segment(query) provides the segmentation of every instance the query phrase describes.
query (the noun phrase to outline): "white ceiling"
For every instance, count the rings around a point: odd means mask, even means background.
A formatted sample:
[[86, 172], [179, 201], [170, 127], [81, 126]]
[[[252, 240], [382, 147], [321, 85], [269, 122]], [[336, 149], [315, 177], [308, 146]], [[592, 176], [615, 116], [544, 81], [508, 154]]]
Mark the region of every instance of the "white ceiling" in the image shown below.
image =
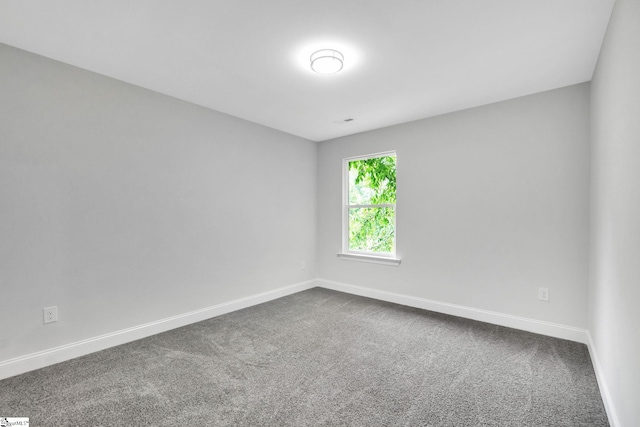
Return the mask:
[[[591, 79], [614, 0], [156, 0], [0, 0], [0, 42], [302, 137], [320, 141], [583, 82]], [[344, 69], [337, 75], [319, 76], [309, 69], [309, 55], [319, 48], [336, 48], [345, 55]]]

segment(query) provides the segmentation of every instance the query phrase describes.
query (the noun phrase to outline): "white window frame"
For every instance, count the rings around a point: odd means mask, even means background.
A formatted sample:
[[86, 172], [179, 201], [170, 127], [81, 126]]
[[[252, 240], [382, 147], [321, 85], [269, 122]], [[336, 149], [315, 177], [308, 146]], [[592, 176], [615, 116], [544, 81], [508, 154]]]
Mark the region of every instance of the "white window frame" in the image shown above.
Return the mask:
[[[358, 160], [363, 160], [380, 157], [392, 156], [396, 157], [396, 175], [397, 173], [397, 152], [394, 150], [351, 157], [343, 159], [342, 166], [342, 182], [343, 180], [342, 193], [342, 252], [338, 254], [338, 257], [344, 260], [359, 261], [396, 266], [400, 265], [400, 259], [396, 257], [397, 237], [397, 199], [395, 204], [349, 205], [349, 163]], [[355, 251], [349, 249], [349, 208], [370, 208], [372, 207], [392, 207], [394, 211], [394, 227], [393, 248], [391, 253], [386, 253]]]

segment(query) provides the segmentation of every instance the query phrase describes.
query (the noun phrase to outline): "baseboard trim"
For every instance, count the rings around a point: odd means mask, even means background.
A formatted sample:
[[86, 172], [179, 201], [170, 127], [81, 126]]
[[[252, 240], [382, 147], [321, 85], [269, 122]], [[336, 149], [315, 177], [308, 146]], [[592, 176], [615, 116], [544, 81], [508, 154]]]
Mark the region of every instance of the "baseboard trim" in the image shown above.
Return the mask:
[[589, 351], [594, 368], [595, 374], [608, 418], [610, 427], [620, 427], [621, 425], [618, 418], [617, 413], [613, 404], [613, 400], [610, 394], [605, 378], [603, 369], [599, 359], [595, 344], [589, 331], [587, 333]]
[[279, 298], [315, 287], [316, 280], [307, 281], [242, 298], [137, 326], [68, 344], [0, 362], [0, 379], [7, 378], [85, 355], [173, 329], [262, 303]]
[[349, 284], [321, 279], [317, 279], [317, 286], [338, 291], [423, 309], [470, 319], [540, 334], [577, 342], [588, 344], [588, 331], [583, 329], [496, 312], [416, 297]]

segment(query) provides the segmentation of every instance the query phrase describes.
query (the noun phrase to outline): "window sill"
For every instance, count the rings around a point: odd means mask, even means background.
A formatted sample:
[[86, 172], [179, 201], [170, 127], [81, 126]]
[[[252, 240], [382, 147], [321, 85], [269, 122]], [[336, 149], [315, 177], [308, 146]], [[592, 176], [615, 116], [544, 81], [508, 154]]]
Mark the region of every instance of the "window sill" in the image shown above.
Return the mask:
[[401, 259], [395, 258], [385, 257], [366, 255], [357, 254], [341, 253], [336, 254], [340, 259], [350, 261], [354, 261], [371, 263], [392, 266], [397, 267], [401, 264]]

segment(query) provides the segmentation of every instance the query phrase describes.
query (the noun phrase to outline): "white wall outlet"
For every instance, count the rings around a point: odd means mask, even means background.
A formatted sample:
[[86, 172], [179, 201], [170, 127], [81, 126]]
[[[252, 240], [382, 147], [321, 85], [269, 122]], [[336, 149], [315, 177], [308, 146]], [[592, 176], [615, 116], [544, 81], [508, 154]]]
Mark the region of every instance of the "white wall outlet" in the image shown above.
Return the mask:
[[306, 263], [305, 261], [301, 261], [300, 264], [300, 270], [305, 270], [306, 268]]
[[539, 300], [547, 302], [549, 301], [549, 288], [539, 288], [538, 292], [538, 296]]
[[43, 316], [44, 324], [56, 322], [58, 321], [58, 311], [57, 306], [53, 306], [51, 307], [47, 307], [43, 309]]

